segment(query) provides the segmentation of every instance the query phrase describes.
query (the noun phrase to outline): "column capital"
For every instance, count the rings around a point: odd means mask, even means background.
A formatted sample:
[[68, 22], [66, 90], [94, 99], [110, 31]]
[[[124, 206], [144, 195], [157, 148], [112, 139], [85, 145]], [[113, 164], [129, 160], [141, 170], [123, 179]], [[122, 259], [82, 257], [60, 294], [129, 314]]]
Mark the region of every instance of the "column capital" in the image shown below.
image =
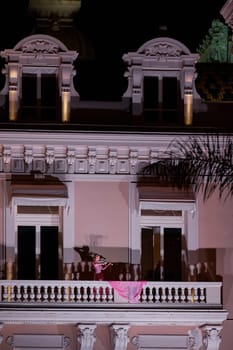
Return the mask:
[[129, 338], [127, 334], [128, 330], [130, 327], [130, 325], [128, 324], [112, 324], [111, 327], [114, 332], [114, 336], [113, 340], [114, 344], [114, 350], [126, 350], [129, 340]]
[[95, 336], [94, 332], [96, 328], [96, 324], [78, 324], [77, 326], [79, 330], [79, 335], [77, 339], [78, 341], [81, 345], [80, 350], [92, 350], [96, 339], [96, 334]]
[[220, 333], [223, 327], [220, 325], [206, 325], [202, 327], [202, 330], [204, 334], [203, 337], [203, 341], [206, 347], [203, 349], [210, 350], [219, 350], [221, 341], [221, 337]]

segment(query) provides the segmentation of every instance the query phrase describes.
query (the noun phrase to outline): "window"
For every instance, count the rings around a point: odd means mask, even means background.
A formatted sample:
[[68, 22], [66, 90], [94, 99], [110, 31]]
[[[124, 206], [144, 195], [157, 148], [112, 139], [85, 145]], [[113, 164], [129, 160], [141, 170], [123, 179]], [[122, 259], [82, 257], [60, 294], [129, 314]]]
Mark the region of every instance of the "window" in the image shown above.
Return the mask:
[[177, 202], [173, 201], [146, 201], [140, 200], [140, 242], [142, 278], [148, 280], [158, 280], [173, 281], [186, 280], [187, 276], [187, 254], [188, 246], [192, 249], [192, 244], [196, 241], [192, 239], [195, 234], [195, 215], [193, 216], [195, 209], [195, 203], [190, 201]]

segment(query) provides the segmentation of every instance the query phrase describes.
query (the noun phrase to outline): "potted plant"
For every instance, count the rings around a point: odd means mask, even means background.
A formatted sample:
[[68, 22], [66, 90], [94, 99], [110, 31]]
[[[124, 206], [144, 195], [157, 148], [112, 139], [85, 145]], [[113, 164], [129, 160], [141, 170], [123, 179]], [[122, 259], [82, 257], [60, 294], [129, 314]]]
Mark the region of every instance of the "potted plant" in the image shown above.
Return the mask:
[[213, 20], [210, 28], [202, 43], [198, 46], [197, 52], [199, 53], [200, 57], [196, 65], [197, 76], [195, 82], [196, 89], [199, 94], [204, 100], [213, 102], [228, 101], [233, 101], [233, 64], [232, 45], [231, 34], [227, 25], [219, 19]]

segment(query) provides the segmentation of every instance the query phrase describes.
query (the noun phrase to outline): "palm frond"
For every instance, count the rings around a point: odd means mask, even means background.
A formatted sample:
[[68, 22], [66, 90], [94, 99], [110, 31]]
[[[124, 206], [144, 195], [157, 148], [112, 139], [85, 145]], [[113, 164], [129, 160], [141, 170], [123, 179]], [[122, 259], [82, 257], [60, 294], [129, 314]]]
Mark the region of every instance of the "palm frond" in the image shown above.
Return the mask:
[[224, 194], [225, 199], [229, 196], [233, 195], [233, 135], [221, 135], [217, 134], [211, 135], [207, 135], [198, 136], [191, 136], [185, 139], [174, 139], [166, 151], [162, 154], [156, 162], [146, 165], [142, 170], [141, 174], [149, 177], [157, 182], [166, 182], [175, 187], [182, 189], [186, 189], [192, 187], [195, 192], [202, 190], [205, 199], [209, 198], [217, 188], [221, 199]]

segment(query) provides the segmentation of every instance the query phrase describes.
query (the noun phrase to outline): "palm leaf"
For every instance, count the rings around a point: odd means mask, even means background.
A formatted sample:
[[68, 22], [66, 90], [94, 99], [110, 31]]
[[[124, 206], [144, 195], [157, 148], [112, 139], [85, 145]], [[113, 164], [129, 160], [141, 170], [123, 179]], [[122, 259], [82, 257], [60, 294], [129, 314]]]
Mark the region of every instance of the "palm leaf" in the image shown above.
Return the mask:
[[224, 195], [225, 199], [229, 196], [233, 195], [233, 135], [206, 134], [201, 136], [191, 136], [185, 139], [177, 139], [173, 140], [166, 151], [160, 156], [156, 162], [146, 165], [142, 170], [141, 175], [146, 176], [157, 182], [167, 183], [182, 190], [188, 189], [191, 186], [196, 193], [202, 189], [205, 200], [210, 197], [217, 188], [221, 199]]

